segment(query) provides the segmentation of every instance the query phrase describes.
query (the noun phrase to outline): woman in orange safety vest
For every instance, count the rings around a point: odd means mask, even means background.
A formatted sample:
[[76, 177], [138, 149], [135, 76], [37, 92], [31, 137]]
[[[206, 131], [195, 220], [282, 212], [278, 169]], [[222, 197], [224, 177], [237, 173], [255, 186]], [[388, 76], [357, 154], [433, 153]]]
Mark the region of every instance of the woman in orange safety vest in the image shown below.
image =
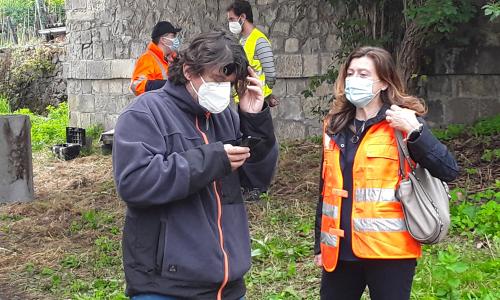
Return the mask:
[[368, 285], [372, 300], [400, 300], [409, 299], [417, 258], [421, 256], [421, 245], [409, 235], [407, 230], [400, 201], [394, 195], [401, 179], [395, 133], [395, 129], [403, 132], [413, 160], [429, 170], [432, 175], [449, 182], [458, 176], [458, 168], [455, 160], [447, 148], [434, 137], [421, 118], [427, 111], [423, 100], [406, 94], [390, 54], [384, 49], [373, 47], [362, 47], [352, 52], [340, 71], [336, 83], [336, 98], [329, 113], [325, 118], [320, 187], [321, 192], [316, 215], [315, 238], [315, 263], [323, 268], [320, 293], [322, 299], [338, 299], [342, 300], [359, 299]]

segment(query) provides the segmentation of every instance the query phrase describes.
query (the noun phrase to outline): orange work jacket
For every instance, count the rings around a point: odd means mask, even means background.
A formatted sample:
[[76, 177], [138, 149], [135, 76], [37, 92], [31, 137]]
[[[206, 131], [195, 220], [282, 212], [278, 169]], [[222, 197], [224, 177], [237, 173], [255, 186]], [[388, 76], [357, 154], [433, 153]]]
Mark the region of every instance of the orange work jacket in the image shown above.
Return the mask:
[[145, 53], [142, 54], [136, 62], [134, 70], [131, 81], [130, 90], [137, 96], [145, 92], [146, 84], [148, 80], [166, 80], [168, 73], [168, 62], [165, 60], [163, 51], [155, 44], [152, 42], [150, 42]]
[[322, 177], [323, 181], [323, 204], [321, 224], [321, 236], [320, 243], [323, 265], [326, 271], [331, 272], [336, 268], [339, 252], [339, 247], [345, 232], [340, 228], [341, 205], [342, 199], [347, 197], [348, 193], [352, 193], [352, 211], [351, 218], [352, 246], [353, 252], [358, 258], [377, 259], [395, 259], [416, 258], [421, 256], [421, 248], [419, 243], [411, 237], [406, 227], [401, 203], [395, 198], [395, 193], [401, 179], [399, 168], [399, 157], [394, 130], [385, 120], [370, 127], [368, 131], [361, 141], [355, 156], [353, 166], [353, 191], [343, 191], [343, 177], [340, 165], [340, 147], [324, 132], [323, 145], [324, 156]]

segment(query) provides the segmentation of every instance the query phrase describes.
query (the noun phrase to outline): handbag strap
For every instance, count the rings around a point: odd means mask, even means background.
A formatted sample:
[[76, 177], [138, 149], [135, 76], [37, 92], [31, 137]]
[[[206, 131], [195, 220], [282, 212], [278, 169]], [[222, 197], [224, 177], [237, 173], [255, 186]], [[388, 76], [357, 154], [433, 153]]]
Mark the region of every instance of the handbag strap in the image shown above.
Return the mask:
[[412, 165], [411, 160], [409, 153], [409, 151], [405, 142], [404, 143], [402, 132], [399, 130], [395, 130], [395, 132], [398, 148], [399, 155], [400, 171], [404, 178], [406, 178], [407, 174], [406, 169], [404, 163], [405, 159], [407, 161], [412, 171], [415, 169]]

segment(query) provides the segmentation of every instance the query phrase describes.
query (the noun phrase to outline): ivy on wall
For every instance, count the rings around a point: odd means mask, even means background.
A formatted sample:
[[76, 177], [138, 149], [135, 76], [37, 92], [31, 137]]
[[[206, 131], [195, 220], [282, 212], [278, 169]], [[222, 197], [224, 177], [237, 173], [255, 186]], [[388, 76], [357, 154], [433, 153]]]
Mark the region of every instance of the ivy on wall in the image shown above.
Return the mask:
[[36, 112], [42, 113], [47, 105], [42, 98], [42, 94], [47, 88], [48, 83], [55, 77], [56, 66], [53, 60], [59, 53], [60, 49], [49, 47], [37, 47], [36, 49], [22, 48], [15, 48], [8, 52], [5, 52], [0, 58], [0, 72], [4, 75], [0, 81], [0, 95], [8, 99], [12, 110], [16, 110], [20, 108], [29, 108]]
[[[351, 51], [358, 47], [366, 45], [383, 47], [392, 53], [403, 79], [411, 90], [415, 88], [423, 58], [423, 50], [448, 38], [456, 31], [459, 25], [468, 22], [475, 14], [478, 9], [472, 0], [356, 0], [349, 1], [334, 0], [329, 0], [333, 9], [338, 12], [338, 20], [336, 24], [338, 31], [337, 37], [341, 45], [335, 54], [334, 61], [342, 63]], [[333, 83], [338, 75], [339, 65], [332, 65], [326, 74], [312, 78], [309, 83], [309, 88], [303, 92], [305, 97], [312, 97], [316, 89], [325, 82]], [[322, 116], [327, 112], [316, 106], [313, 112]]]

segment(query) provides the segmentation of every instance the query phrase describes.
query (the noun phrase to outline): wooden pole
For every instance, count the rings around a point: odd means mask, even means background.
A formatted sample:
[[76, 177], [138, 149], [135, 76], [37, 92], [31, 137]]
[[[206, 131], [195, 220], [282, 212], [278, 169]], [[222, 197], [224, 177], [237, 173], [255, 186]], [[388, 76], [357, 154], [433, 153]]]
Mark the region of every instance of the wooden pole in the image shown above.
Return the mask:
[[34, 200], [32, 157], [30, 125], [29, 115], [4, 115], [0, 117], [0, 203], [19, 202], [25, 202]]

